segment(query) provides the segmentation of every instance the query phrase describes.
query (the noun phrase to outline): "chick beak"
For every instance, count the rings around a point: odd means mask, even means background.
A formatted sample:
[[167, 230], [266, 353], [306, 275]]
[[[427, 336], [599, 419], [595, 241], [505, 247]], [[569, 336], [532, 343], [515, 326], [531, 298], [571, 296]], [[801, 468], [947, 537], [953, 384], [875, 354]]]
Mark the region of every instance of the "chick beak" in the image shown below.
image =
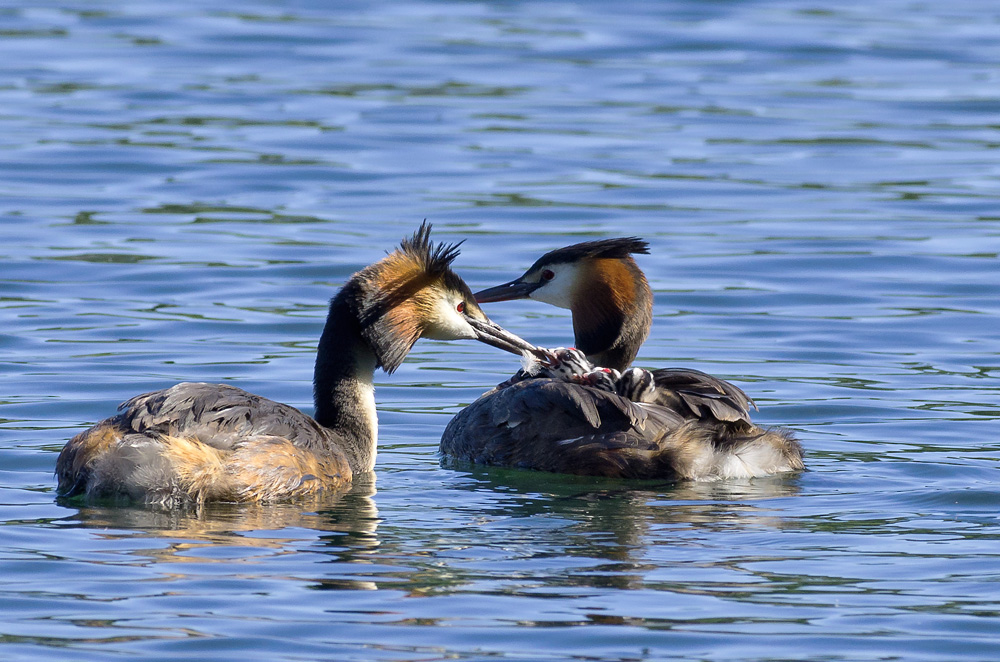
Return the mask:
[[474, 295], [477, 303], [487, 303], [519, 299], [528, 298], [532, 292], [539, 288], [543, 283], [542, 281], [536, 282], [525, 282], [517, 278], [516, 280], [500, 285], [482, 290]]

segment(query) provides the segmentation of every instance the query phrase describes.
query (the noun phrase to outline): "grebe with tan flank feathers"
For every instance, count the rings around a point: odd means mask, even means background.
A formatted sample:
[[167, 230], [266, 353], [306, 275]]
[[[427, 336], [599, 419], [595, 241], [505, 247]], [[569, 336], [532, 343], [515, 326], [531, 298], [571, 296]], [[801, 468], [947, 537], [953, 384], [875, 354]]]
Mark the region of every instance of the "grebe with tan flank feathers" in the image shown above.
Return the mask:
[[376, 454], [377, 420], [372, 376], [377, 368], [393, 373], [418, 339], [474, 339], [514, 353], [531, 352], [534, 347], [487, 320], [466, 284], [449, 267], [458, 254], [458, 245], [434, 244], [429, 240], [430, 226], [425, 223], [392, 254], [354, 274], [331, 301], [317, 352], [314, 376], [314, 418], [294, 408], [227, 385], [183, 382], [167, 389], [139, 395], [125, 402], [117, 415], [100, 422], [68, 441], [57, 459], [58, 494], [65, 497], [119, 498], [171, 506], [210, 501], [267, 501], [345, 490], [355, 476], [373, 470]]

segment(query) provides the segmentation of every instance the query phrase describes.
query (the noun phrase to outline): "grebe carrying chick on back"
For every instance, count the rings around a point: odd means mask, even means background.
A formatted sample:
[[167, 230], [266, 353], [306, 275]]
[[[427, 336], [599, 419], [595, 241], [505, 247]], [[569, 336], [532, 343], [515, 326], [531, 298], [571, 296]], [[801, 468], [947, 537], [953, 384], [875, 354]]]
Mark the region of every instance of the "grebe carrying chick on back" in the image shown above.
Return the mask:
[[56, 464], [59, 495], [126, 499], [170, 506], [217, 501], [270, 501], [347, 489], [355, 476], [373, 470], [376, 454], [377, 416], [372, 382], [376, 367], [393, 373], [418, 339], [474, 339], [513, 353], [545, 353], [489, 321], [476, 302], [469, 288], [449, 267], [458, 254], [458, 244], [432, 244], [429, 225], [425, 223], [388, 256], [354, 274], [332, 299], [317, 350], [314, 377], [315, 416], [311, 417], [294, 408], [224, 384], [186, 383], [131, 398], [120, 407], [120, 413], [73, 437], [61, 451]]
[[648, 243], [633, 237], [583, 242], [544, 254], [519, 279], [475, 293], [479, 303], [529, 298], [572, 310], [576, 348], [555, 350], [557, 358], [533, 362], [507, 382], [480, 397], [451, 420], [441, 439], [441, 452], [448, 457], [485, 464], [528, 468], [563, 473], [616, 477], [708, 480], [731, 478], [749, 478], [803, 470], [802, 449], [789, 430], [759, 427], [750, 420], [749, 408], [756, 405], [736, 386], [695, 369], [668, 368], [651, 371], [629, 367], [648, 335], [652, 319], [652, 293], [646, 279], [631, 255], [648, 253]]

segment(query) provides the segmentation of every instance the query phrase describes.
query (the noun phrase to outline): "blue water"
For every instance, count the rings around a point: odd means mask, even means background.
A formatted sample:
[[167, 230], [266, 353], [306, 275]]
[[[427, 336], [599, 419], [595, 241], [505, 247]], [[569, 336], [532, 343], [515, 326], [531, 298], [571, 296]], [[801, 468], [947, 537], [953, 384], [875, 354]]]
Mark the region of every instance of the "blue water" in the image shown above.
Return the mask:
[[[239, 3], [9, 0], [0, 11], [0, 641], [0, 659], [17, 662], [126, 659], [263, 660], [997, 660], [1000, 652], [1000, 12], [993, 2], [626, 1], [622, 2], [335, 2], [249, 0]], [[696, 484], [626, 483], [440, 464], [436, 444], [451, 414], [515, 370], [515, 359], [478, 343], [422, 341], [396, 374], [376, 376], [380, 426], [377, 479], [323, 505], [218, 506], [186, 514], [56, 503], [52, 468], [61, 444], [133, 394], [187, 380], [226, 382], [311, 411], [311, 369], [327, 300], [352, 272], [381, 256], [427, 217], [442, 240], [467, 239], [456, 267], [475, 289], [511, 279], [547, 250], [588, 238], [639, 234], [653, 246], [639, 261], [656, 292], [654, 329], [638, 363], [698, 367], [736, 382], [760, 404], [759, 422], [793, 427], [807, 448], [808, 473], [766, 480]], [[568, 311], [517, 301], [489, 307], [493, 319], [539, 344], [564, 345], [572, 338]]]

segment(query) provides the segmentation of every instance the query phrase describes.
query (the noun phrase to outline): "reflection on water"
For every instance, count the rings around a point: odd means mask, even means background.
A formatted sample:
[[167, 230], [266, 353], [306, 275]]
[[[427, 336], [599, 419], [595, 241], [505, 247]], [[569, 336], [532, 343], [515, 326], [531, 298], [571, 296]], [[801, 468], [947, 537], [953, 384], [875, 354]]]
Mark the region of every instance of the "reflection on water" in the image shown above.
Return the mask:
[[132, 536], [139, 532], [143, 535], [166, 538], [181, 537], [203, 542], [207, 545], [230, 543], [240, 540], [251, 546], [278, 547], [270, 539], [241, 536], [249, 531], [273, 532], [288, 528], [298, 528], [321, 531], [366, 534], [371, 538], [373, 547], [377, 546], [378, 511], [372, 498], [375, 493], [373, 482], [359, 484], [347, 494], [336, 498], [300, 500], [292, 503], [246, 506], [239, 504], [212, 503], [186, 509], [166, 509], [154, 507], [79, 506], [75, 515], [64, 520], [69, 525], [95, 529], [121, 529], [125, 535]]
[[[644, 575], [656, 567], [644, 560], [645, 550], [665, 535], [676, 536], [686, 532], [778, 529], [787, 524], [767, 507], [767, 500], [796, 494], [795, 480], [781, 479], [725, 483], [649, 484], [644, 487], [624, 482], [471, 467], [454, 498], [461, 504], [461, 491], [521, 494], [516, 500], [476, 509], [466, 526], [441, 528], [433, 541], [426, 540], [426, 529], [447, 512], [424, 512], [419, 527], [400, 526], [379, 515], [374, 483], [362, 483], [341, 498], [305, 503], [261, 505], [212, 504], [184, 511], [151, 508], [83, 506], [56, 523], [95, 531], [114, 548], [171, 580], [181, 579], [184, 571], [159, 567], [163, 563], [204, 564], [259, 563], [263, 557], [299, 553], [304, 542], [322, 558], [322, 575], [297, 577], [314, 587], [330, 590], [371, 590], [382, 588], [405, 590], [407, 595], [443, 595], [471, 590], [484, 579], [507, 580], [501, 564], [495, 571], [488, 567], [500, 560], [489, 550], [492, 545], [528, 544], [548, 559], [590, 559], [592, 572], [577, 575], [573, 566], [565, 579], [570, 585], [626, 589], [644, 585]], [[555, 526], [533, 526], [539, 519], [559, 523]], [[468, 563], [485, 565], [468, 571], [461, 568]], [[516, 595], [522, 590], [507, 588], [505, 592]]]
[[[259, 507], [214, 505], [197, 512], [164, 512], [151, 509], [85, 507], [63, 522], [95, 531], [115, 551], [101, 563], [140, 563], [163, 581], [184, 587], [213, 575], [217, 581], [256, 577], [266, 585], [284, 573], [283, 556], [300, 557], [290, 581], [325, 591], [389, 590], [414, 599], [466, 595], [568, 598], [571, 594], [591, 590], [675, 590], [677, 582], [657, 577], [659, 564], [648, 556], [651, 546], [666, 544], [687, 546], [707, 532], [766, 531], [784, 527], [782, 518], [768, 509], [767, 500], [794, 495], [798, 490], [793, 481], [775, 480], [720, 484], [650, 485], [642, 487], [619, 482], [472, 467], [456, 485], [455, 503], [476, 501], [476, 494], [508, 494], [513, 498], [474, 508], [463, 504], [464, 522], [454, 522], [455, 512], [439, 506], [414, 518], [411, 513], [380, 513], [372, 485], [361, 485], [334, 503], [316, 503], [305, 509], [296, 504]], [[606, 624], [644, 619], [592, 614]], [[163, 564], [183, 564], [187, 570]], [[538, 623], [556, 624], [543, 617]]]
[[[349, 493], [339, 497], [283, 504], [255, 505], [233, 504], [211, 504], [184, 510], [169, 510], [152, 507], [116, 507], [82, 506], [72, 517], [62, 520], [67, 525], [100, 531], [98, 538], [127, 543], [127, 554], [157, 565], [165, 563], [205, 564], [217, 563], [225, 565], [240, 559], [252, 563], [262, 554], [275, 555], [294, 553], [296, 546], [308, 539], [337, 550], [328, 552], [343, 563], [369, 563], [380, 545], [377, 530], [381, 520], [374, 500], [374, 481], [357, 483]], [[377, 586], [370, 581], [342, 579], [336, 585], [342, 589], [373, 589]], [[157, 541], [153, 546], [143, 546], [142, 540]], [[171, 570], [168, 574], [176, 578], [179, 570]]]

